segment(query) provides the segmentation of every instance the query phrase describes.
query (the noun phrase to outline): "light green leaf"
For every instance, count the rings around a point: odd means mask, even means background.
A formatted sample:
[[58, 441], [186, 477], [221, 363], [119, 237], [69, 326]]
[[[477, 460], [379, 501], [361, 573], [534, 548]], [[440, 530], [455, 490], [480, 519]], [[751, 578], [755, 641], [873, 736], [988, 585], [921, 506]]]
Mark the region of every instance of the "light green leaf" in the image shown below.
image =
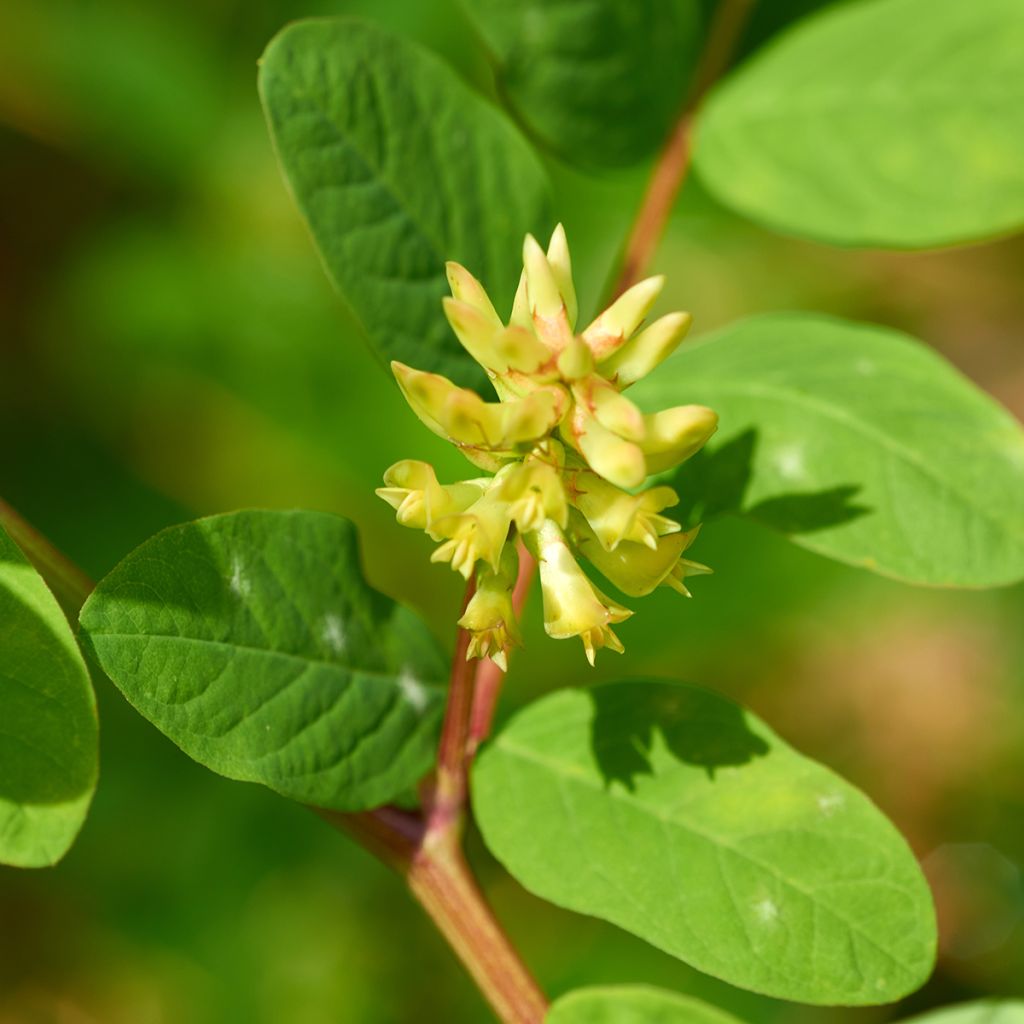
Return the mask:
[[949, 1007], [914, 1017], [904, 1024], [1024, 1024], [1024, 1001], [984, 1000]]
[[498, 302], [515, 294], [524, 233], [549, 229], [547, 177], [533, 152], [503, 115], [464, 85], [448, 67], [420, 48], [367, 23], [343, 18], [301, 21], [288, 26], [269, 45], [261, 61], [260, 90], [274, 143], [286, 178], [313, 235], [329, 275], [361, 321], [377, 355], [448, 375], [466, 385], [483, 381], [482, 374], [455, 339], [442, 314], [441, 299], [446, 292], [445, 260], [458, 260], [483, 281]]
[[697, 1000], [647, 986], [609, 986], [587, 988], [574, 991], [558, 999], [552, 1006], [545, 1019], [545, 1024], [739, 1024], [736, 1018]]
[[936, 934], [931, 897], [916, 861], [900, 835], [865, 796], [825, 768], [797, 754], [748, 712], [714, 693], [674, 682], [635, 681], [553, 693], [515, 716], [480, 755], [473, 776], [473, 804], [488, 848], [528, 890], [559, 905], [611, 921], [697, 968], [738, 986], [781, 998], [821, 1004], [879, 1004], [900, 998], [924, 982], [934, 962]]
[[696, 141], [696, 167], [705, 183], [725, 204], [781, 230], [841, 244], [918, 248], [979, 239], [1015, 230], [1024, 225], [1024, 78], [1019, 67], [1024, 46], [1024, 4], [1014, 0], [863, 0], [839, 5], [799, 25], [717, 88], [701, 116]]
[[795, 542], [824, 555], [912, 583], [972, 587], [1004, 585], [1024, 577], [1024, 431], [1013, 417], [928, 348], [893, 330], [807, 314], [776, 314], [752, 318], [689, 345], [630, 393], [650, 408], [697, 401], [717, 409], [721, 427], [704, 455], [685, 464], [675, 480], [685, 503], [702, 516], [736, 510], [789, 534]]
[[442, 701], [443, 659], [419, 619], [367, 586], [361, 574], [355, 530], [346, 519], [314, 512], [246, 511], [204, 519], [166, 530], [139, 547], [102, 580], [82, 611], [83, 644], [138, 710], [196, 761], [229, 778], [261, 783], [293, 799], [336, 810], [358, 810], [385, 803], [411, 786], [430, 766]]
[[505, 0], [463, 0], [494, 56], [499, 87], [519, 119], [546, 145], [573, 163], [594, 166], [626, 165], [643, 159], [665, 140], [694, 70], [701, 40], [701, 9], [697, 0], [576, 0], [569, 4], [543, 0], [509, 3]]
[[25, 868], [53, 865], [67, 852], [84, 822], [96, 785], [98, 770], [98, 725], [95, 699], [84, 660], [58, 602], [6, 532], [0, 527], [0, 810], [0, 862]]

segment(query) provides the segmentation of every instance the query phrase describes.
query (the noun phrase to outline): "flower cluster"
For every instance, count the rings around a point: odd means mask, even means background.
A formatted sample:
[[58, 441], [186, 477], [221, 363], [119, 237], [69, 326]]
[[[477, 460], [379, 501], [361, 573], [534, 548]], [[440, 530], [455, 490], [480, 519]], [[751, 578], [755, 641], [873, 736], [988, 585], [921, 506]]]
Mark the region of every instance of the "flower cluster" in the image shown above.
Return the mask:
[[622, 392], [661, 363], [679, 344], [689, 325], [689, 314], [669, 313], [637, 332], [663, 286], [663, 277], [648, 278], [626, 291], [578, 335], [575, 330], [578, 310], [565, 232], [557, 226], [546, 253], [531, 235], [524, 243], [524, 269], [508, 325], [503, 323], [480, 283], [462, 265], [447, 264], [452, 296], [443, 300], [446, 316], [461, 344], [486, 372], [499, 400], [492, 403], [438, 375], [395, 362], [391, 365], [407, 402], [427, 427], [456, 446], [471, 463], [489, 475], [452, 484], [441, 484], [429, 463], [407, 460], [392, 465], [378, 494], [396, 509], [398, 523], [424, 531], [439, 544], [431, 560], [448, 563], [468, 580], [476, 572], [476, 589], [459, 624], [471, 633], [469, 657], [488, 657], [505, 669], [508, 649], [521, 642], [512, 601], [518, 563], [513, 536], [517, 532], [539, 562], [546, 632], [554, 638], [580, 637], [592, 665], [597, 648], [624, 649], [611, 627], [633, 614], [593, 585], [576, 560], [581, 555], [625, 595], [642, 596], [665, 584], [688, 596], [685, 577], [711, 570], [682, 556], [696, 535], [661, 513], [679, 502], [675, 491], [665, 485], [639, 490], [648, 476], [672, 468], [699, 450], [718, 426], [714, 411], [694, 404], [645, 415]]

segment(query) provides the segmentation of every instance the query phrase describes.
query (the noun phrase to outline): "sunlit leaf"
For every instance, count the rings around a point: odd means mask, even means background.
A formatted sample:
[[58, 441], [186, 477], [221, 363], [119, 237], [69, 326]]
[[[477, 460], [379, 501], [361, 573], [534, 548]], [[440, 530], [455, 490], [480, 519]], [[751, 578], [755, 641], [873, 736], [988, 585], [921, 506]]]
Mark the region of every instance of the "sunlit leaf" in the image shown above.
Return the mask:
[[1024, 577], [1024, 429], [1011, 415], [928, 348], [893, 330], [813, 315], [779, 314], [752, 318], [689, 345], [630, 393], [652, 408], [687, 402], [707, 403], [720, 414], [720, 428], [705, 454], [685, 465], [677, 480], [684, 502], [702, 517], [721, 511], [739, 511], [790, 535], [795, 542], [829, 557], [913, 583], [973, 587], [1007, 584]]
[[1017, 0], [862, 0], [840, 5], [798, 25], [718, 88], [701, 116], [696, 143], [696, 166], [703, 180], [720, 199], [741, 212], [782, 230], [842, 244], [917, 248], [967, 241], [1005, 233], [1024, 226], [1024, 78], [1019, 69], [1024, 45], [1024, 5]]
[[312, 512], [245, 511], [206, 519], [165, 530], [133, 552], [102, 581], [82, 611], [83, 643], [136, 709], [199, 763], [230, 778], [259, 782], [293, 799], [339, 810], [356, 810], [387, 802], [411, 786], [430, 765], [440, 711], [445, 666], [435, 644], [418, 618], [371, 589], [362, 578], [354, 528], [343, 518]]
[[72, 632], [54, 596], [5, 531], [0, 526], [0, 862], [22, 867], [40, 867], [56, 863], [68, 850], [83, 824], [96, 786], [98, 763], [98, 726], [95, 700], [87, 670]]
[[864, 795], [825, 768], [799, 755], [744, 709], [711, 692], [670, 682], [635, 681], [553, 693], [515, 716], [482, 753], [473, 776], [474, 809], [488, 848], [527, 889], [557, 904], [611, 921], [701, 970], [741, 987], [782, 998], [820, 1004], [874, 1004], [896, 1000], [925, 982], [935, 958], [935, 920], [927, 884], [903, 838]]

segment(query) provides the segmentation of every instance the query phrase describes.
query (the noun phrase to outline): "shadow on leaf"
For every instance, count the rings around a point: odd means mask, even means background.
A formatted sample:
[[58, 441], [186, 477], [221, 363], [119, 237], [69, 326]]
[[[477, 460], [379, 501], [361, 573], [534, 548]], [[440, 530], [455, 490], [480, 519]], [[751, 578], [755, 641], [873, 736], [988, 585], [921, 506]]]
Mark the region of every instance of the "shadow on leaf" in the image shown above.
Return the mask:
[[689, 527], [728, 514], [748, 516], [765, 525], [787, 534], [809, 533], [843, 524], [870, 513], [870, 508], [851, 501], [861, 489], [859, 485], [840, 485], [822, 490], [781, 494], [750, 505], [747, 495], [753, 477], [759, 438], [756, 430], [751, 428], [736, 435], [715, 448], [702, 450], [682, 466], [671, 482], [680, 494], [684, 505], [689, 511], [685, 525]]
[[681, 763], [703, 769], [712, 780], [716, 769], [743, 765], [769, 752], [769, 744], [748, 727], [744, 710], [738, 705], [714, 693], [685, 685], [666, 682], [659, 684], [644, 683], [637, 700], [630, 700], [630, 689], [621, 687], [596, 687], [588, 692], [594, 704], [592, 727], [592, 751], [608, 787], [616, 782], [633, 791], [637, 775], [654, 775], [655, 735], [660, 733], [667, 752]]

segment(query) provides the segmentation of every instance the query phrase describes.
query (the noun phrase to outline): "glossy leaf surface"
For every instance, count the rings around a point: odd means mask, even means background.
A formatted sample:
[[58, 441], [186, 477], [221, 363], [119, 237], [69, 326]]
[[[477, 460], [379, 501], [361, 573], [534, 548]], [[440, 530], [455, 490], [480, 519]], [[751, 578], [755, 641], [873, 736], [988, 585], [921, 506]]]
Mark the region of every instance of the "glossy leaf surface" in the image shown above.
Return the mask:
[[1024, 429], [1007, 411], [924, 345], [893, 330], [815, 315], [777, 314], [752, 318], [687, 345], [661, 369], [630, 392], [649, 408], [692, 402], [707, 404], [720, 414], [720, 429], [705, 453], [685, 465], [676, 480], [684, 502], [698, 519], [736, 510], [790, 535], [794, 541], [821, 554], [912, 583], [972, 587], [1008, 584], [1024, 577]]
[[709, 691], [670, 682], [634, 681], [553, 693], [512, 718], [478, 759], [473, 780], [474, 808], [487, 846], [528, 890], [557, 904], [613, 922], [697, 968], [738, 986], [781, 998], [819, 1004], [876, 1004], [896, 1000], [924, 983], [934, 962], [936, 933], [931, 897], [921, 871], [902, 837], [865, 796], [824, 767], [799, 755], [744, 709]]
[[696, 144], [696, 165], [702, 179], [720, 199], [740, 212], [781, 230], [845, 245], [919, 248], [973, 240], [1006, 233], [1024, 226], [1024, 76], [1020, 72], [1020, 55], [1024, 48], [1024, 6], [1017, 0], [865, 0], [835, 6], [800, 24], [720, 85], [701, 115]]
[[443, 659], [425, 627], [414, 615], [368, 587], [361, 574], [355, 530], [346, 519], [314, 512], [246, 511], [208, 518], [165, 530], [134, 551], [102, 581], [82, 611], [83, 643], [136, 709], [199, 763], [229, 778], [259, 782], [295, 800], [338, 810], [357, 810], [388, 802], [411, 786], [430, 766], [442, 701]]

